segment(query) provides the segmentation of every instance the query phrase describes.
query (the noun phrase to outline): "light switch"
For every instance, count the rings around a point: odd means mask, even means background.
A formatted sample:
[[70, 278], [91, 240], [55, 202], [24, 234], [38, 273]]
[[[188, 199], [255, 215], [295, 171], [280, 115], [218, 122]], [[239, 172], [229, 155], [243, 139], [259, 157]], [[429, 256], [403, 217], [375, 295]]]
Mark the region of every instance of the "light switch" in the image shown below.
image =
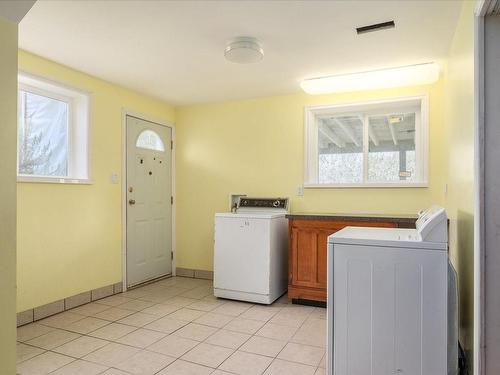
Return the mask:
[[119, 182], [119, 175], [117, 173], [113, 173], [111, 176], [111, 183], [116, 184], [120, 183]]

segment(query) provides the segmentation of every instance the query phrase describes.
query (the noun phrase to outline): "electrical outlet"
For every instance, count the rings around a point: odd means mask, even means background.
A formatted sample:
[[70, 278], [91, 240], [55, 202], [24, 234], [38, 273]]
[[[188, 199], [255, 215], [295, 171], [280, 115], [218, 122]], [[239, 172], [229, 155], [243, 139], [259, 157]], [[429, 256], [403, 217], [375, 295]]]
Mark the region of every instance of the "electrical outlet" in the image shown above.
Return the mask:
[[111, 176], [111, 183], [116, 184], [118, 184], [119, 180], [119, 175], [117, 173], [113, 173]]
[[297, 189], [297, 196], [303, 196], [304, 194], [304, 189], [303, 185], [300, 185]]

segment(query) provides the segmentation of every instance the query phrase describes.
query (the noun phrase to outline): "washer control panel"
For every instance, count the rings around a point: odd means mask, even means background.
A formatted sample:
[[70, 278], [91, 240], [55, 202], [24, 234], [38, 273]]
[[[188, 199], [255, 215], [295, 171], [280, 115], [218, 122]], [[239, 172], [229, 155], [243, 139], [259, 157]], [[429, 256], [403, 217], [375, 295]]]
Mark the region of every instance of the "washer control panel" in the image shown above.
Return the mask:
[[238, 204], [238, 209], [243, 208], [247, 208], [263, 210], [268, 209], [279, 209], [287, 211], [288, 210], [289, 198], [260, 198], [240, 197]]

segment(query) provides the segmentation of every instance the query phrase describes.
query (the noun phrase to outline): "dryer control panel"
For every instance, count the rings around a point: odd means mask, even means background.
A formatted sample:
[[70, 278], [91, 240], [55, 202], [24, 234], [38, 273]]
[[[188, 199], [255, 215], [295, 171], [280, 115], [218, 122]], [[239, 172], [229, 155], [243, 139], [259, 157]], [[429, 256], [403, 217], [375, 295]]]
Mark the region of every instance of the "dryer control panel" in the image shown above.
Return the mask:
[[433, 206], [428, 209], [419, 212], [419, 217], [416, 222], [416, 229], [420, 236], [422, 241], [435, 242], [448, 242], [448, 224], [446, 212], [444, 208], [437, 206]]

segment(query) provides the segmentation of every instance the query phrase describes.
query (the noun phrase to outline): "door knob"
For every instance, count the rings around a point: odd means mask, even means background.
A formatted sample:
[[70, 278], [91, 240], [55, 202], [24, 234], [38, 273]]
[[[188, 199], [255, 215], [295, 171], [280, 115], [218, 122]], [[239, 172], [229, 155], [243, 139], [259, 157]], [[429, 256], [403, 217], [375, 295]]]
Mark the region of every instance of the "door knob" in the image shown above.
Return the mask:
[[130, 199], [129, 202], [130, 205], [133, 205], [137, 202], [133, 199]]

